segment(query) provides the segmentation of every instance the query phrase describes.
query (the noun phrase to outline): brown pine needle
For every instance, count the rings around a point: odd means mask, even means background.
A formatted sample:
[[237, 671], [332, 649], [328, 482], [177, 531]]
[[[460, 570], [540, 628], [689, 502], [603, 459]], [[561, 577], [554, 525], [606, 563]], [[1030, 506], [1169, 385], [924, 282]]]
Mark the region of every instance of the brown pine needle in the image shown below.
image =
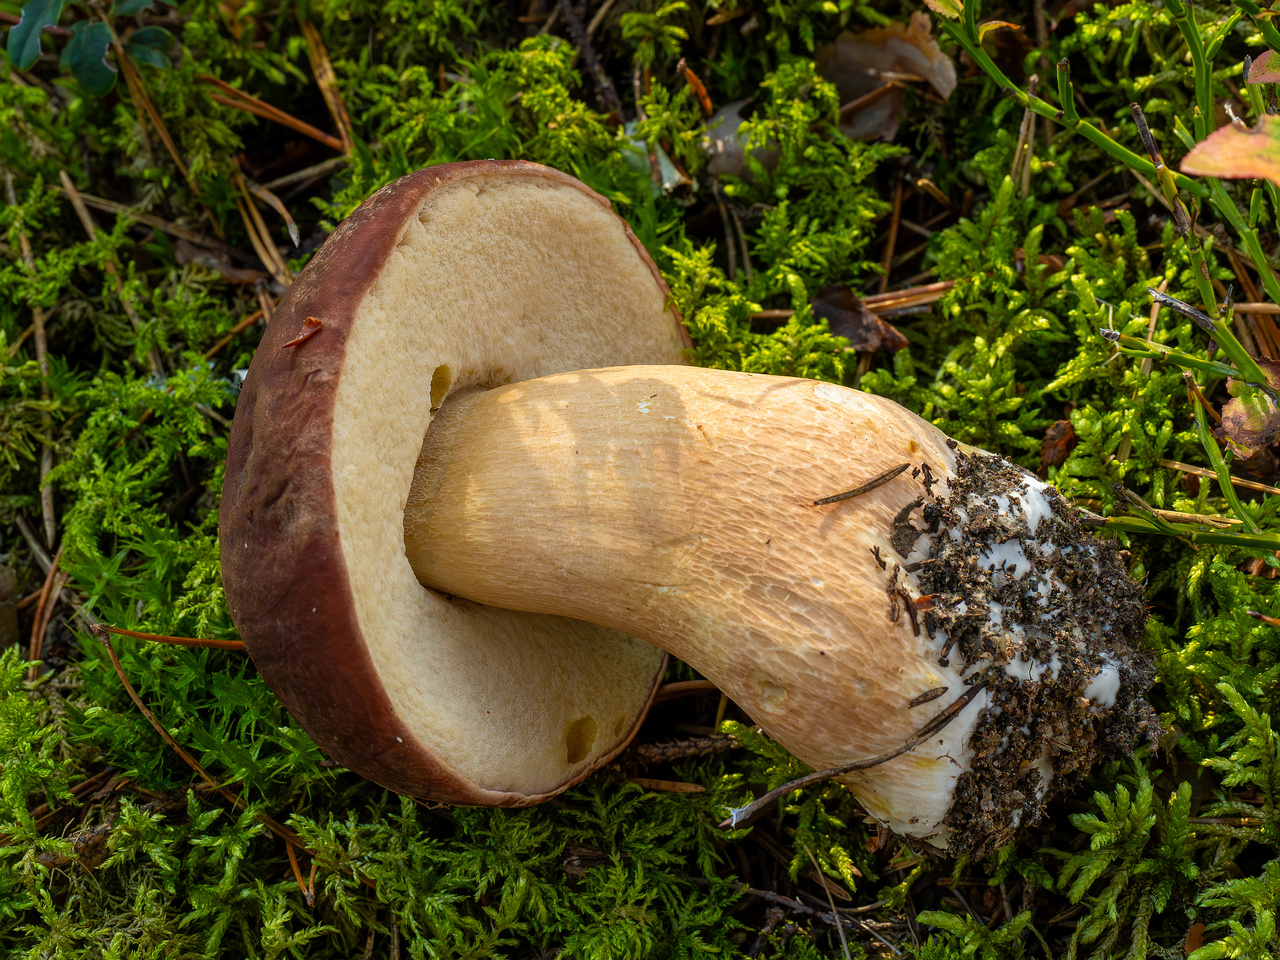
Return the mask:
[[[112, 42], [120, 72], [124, 77], [134, 103], [142, 106], [177, 168], [187, 182], [193, 193], [198, 197], [201, 192], [198, 185], [192, 178], [189, 169], [179, 154], [176, 144], [162, 118], [144, 88], [125, 51], [117, 33], [108, 18], [104, 20], [111, 31]], [[220, 221], [213, 214], [206, 204], [201, 203], [216, 235], [222, 236]]]
[[271, 191], [259, 184], [245, 179], [246, 184], [250, 192], [256, 197], [266, 203], [281, 216], [285, 223], [291, 239], [295, 247], [300, 246], [300, 235], [298, 226], [279, 197]]
[[[136, 222], [159, 230], [179, 239], [184, 239], [198, 246], [219, 251], [243, 263], [251, 265], [255, 263], [254, 257], [222, 240], [208, 237], [172, 222], [120, 203], [80, 192], [80, 199], [86, 206], [109, 213], [122, 215]], [[53, 184], [47, 184], [45, 188], [53, 192], [60, 192], [62, 188]]]
[[713, 105], [705, 86], [695, 72], [689, 67], [685, 58], [681, 58], [677, 65], [677, 72], [682, 74], [688, 86], [698, 101], [705, 118], [710, 118], [714, 112]]
[[271, 273], [274, 278], [284, 286], [291, 285], [292, 279], [274, 247], [268, 234], [265, 242], [259, 233], [257, 223], [261, 218], [255, 217], [256, 211], [251, 202], [247, 207], [243, 198], [235, 197], [236, 204], [245, 226], [250, 242], [262, 263]]
[[286, 287], [290, 286], [293, 280], [293, 275], [284, 259], [277, 249], [266, 224], [253, 201], [253, 196], [243, 176], [237, 166], [233, 171], [233, 182], [240, 192], [243, 202], [237, 201], [253, 246], [276, 280]]
[[705, 787], [700, 785], [686, 782], [664, 780], [641, 777], [629, 777], [630, 781], [646, 789], [664, 792], [689, 793], [698, 793], [705, 792]]
[[[1212, 470], [1162, 458], [1157, 461], [1160, 466], [1216, 481], [1218, 477], [1216, 472]], [[1280, 488], [1263, 484], [1258, 482], [1232, 476], [1231, 481], [1233, 486], [1260, 492], [1274, 494], [1280, 494]]]
[[241, 641], [181, 637], [132, 631], [103, 624], [98, 624], [95, 629], [122, 636], [162, 643], [187, 647], [198, 647], [233, 650], [243, 652], [245, 648]]
[[212, 75], [201, 75], [201, 80], [217, 87], [223, 94], [210, 94], [211, 99], [223, 105], [249, 113], [274, 122], [293, 130], [321, 143], [330, 148], [340, 152], [344, 151], [343, 143], [339, 138], [332, 136], [278, 108], [261, 100], [255, 96], [239, 89]]
[[248, 315], [240, 321], [208, 351], [204, 355], [204, 359], [210, 359], [218, 353], [230, 343], [233, 338], [247, 329], [264, 316], [264, 309], [260, 308]]
[[307, 46], [309, 59], [318, 85], [333, 118], [341, 140], [343, 152], [349, 154], [353, 147], [352, 124], [338, 89], [336, 78], [328, 53], [318, 29], [310, 21], [299, 18], [299, 25]]
[[[55, 582], [59, 577], [59, 565], [62, 549], [59, 548], [48, 571], [37, 599], [28, 651], [28, 660], [38, 661], [42, 658], [43, 639], [51, 613], [50, 598], [53, 592]], [[39, 664], [33, 663], [28, 669], [27, 679], [32, 682], [38, 677]]]
[[[79, 192], [67, 171], [63, 169], [58, 172], [64, 191], [91, 242], [96, 239], [96, 227]], [[126, 294], [115, 257], [113, 254], [104, 264], [105, 271], [113, 277], [118, 298], [135, 332], [142, 330], [143, 321], [133, 303]], [[148, 360], [152, 374], [161, 378], [165, 378], [165, 372], [161, 357], [157, 349], [153, 348], [149, 351]]]
[[924, 305], [935, 302], [956, 285], [956, 281], [950, 280], [899, 290], [880, 293], [864, 297], [863, 302], [868, 309], [878, 313]]
[[[45, 481], [53, 466], [53, 450], [50, 444], [46, 441], [41, 444], [40, 471], [40, 497], [46, 545], [51, 550], [57, 538], [56, 519], [54, 512], [54, 487]], [[48, 348], [46, 328], [46, 314], [40, 306], [32, 305], [32, 326], [37, 363], [41, 378], [40, 390], [42, 399], [46, 402], [50, 400]], [[34, 272], [35, 264], [32, 246], [26, 233], [17, 230], [22, 259], [28, 270]], [[16, 206], [17, 202], [11, 173], [5, 168], [4, 173], [7, 199], [11, 206]], [[41, 414], [41, 424], [46, 437], [51, 433], [51, 415], [47, 410]]]
[[125, 673], [107, 634], [120, 631], [100, 625], [92, 625], [91, 630], [106, 649], [113, 666], [129, 697], [138, 709], [152, 726], [188, 766], [197, 773], [210, 789], [217, 792], [238, 807], [243, 806], [243, 801], [220, 786], [201, 764], [185, 750], [158, 720], [141, 699]]
[[317, 865], [313, 858], [309, 882], [304, 882], [297, 857], [294, 843], [286, 842], [287, 852], [295, 878], [309, 908], [314, 908], [315, 902], [314, 883]]
[[826, 894], [832, 914], [837, 920], [836, 926], [843, 949], [845, 960], [851, 960], [849, 947], [844, 930], [844, 924], [839, 920], [830, 886], [826, 883], [823, 873], [815, 856], [807, 844], [803, 846], [817, 874], [818, 879]]
[[904, 191], [902, 179], [898, 177], [896, 186], [888, 233], [885, 243], [882, 260], [882, 272], [878, 284], [878, 292], [883, 295], [887, 290], [893, 257], [896, 247]]

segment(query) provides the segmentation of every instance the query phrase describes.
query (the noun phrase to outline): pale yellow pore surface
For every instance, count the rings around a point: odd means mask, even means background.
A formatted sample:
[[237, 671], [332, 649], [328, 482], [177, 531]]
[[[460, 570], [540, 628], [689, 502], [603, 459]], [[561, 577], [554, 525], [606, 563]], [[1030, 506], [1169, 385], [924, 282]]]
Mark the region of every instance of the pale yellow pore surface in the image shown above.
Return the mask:
[[448, 391], [497, 384], [608, 363], [680, 363], [679, 326], [664, 304], [664, 293], [614, 215], [572, 185], [494, 173], [436, 189], [428, 197], [352, 324], [336, 405], [332, 451], [340, 538], [363, 635], [397, 714], [443, 762], [482, 788], [534, 797], [557, 789], [618, 746], [640, 716], [663, 655], [641, 641], [587, 624], [491, 609], [443, 597], [420, 586], [404, 555], [403, 510], [432, 408]]
[[[951, 477], [955, 459], [938, 430], [890, 401], [824, 383], [686, 367], [639, 367], [579, 371], [459, 397], [446, 406], [427, 436], [405, 519], [409, 560], [423, 582], [488, 604], [587, 619], [646, 639], [689, 662], [726, 692], [772, 736], [811, 766], [822, 769], [891, 752], [966, 689], [954, 668], [944, 668], [905, 615], [890, 621], [889, 576], [872, 557], [876, 547], [890, 566], [903, 562], [890, 544], [890, 524], [899, 510], [924, 492], [909, 471], [863, 496], [819, 507], [812, 501], [850, 489], [900, 463], [928, 463], [937, 477]], [[940, 834], [958, 774], [967, 768], [964, 746], [985, 701], [981, 695], [961, 716], [916, 750], [847, 780], [869, 811], [897, 831], [921, 837]], [[943, 685], [947, 695], [912, 709], [910, 699]]]

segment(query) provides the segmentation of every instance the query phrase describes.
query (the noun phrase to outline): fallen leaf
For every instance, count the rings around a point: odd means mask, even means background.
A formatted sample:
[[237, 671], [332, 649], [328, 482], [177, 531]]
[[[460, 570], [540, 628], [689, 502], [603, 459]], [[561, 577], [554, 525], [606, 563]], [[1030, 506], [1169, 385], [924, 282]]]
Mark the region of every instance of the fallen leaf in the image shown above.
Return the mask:
[[1280, 82], [1280, 60], [1274, 50], [1267, 50], [1252, 61], [1248, 72], [1247, 83], [1251, 84]]
[[1255, 179], [1264, 178], [1280, 186], [1280, 117], [1264, 115], [1254, 128], [1243, 128], [1233, 125], [1221, 127], [1192, 149], [1181, 161], [1182, 173], [1232, 179]]
[[813, 315], [818, 318], [827, 320], [831, 333], [849, 339], [851, 349], [862, 352], [872, 352], [882, 349], [897, 351], [909, 345], [907, 338], [894, 326], [873, 313], [846, 285], [832, 284], [822, 288], [810, 302]]
[[[1225, 438], [1236, 452], [1242, 456], [1248, 456], [1255, 450], [1261, 447], [1280, 432], [1280, 410], [1264, 395], [1260, 393], [1248, 400], [1241, 396], [1245, 388], [1242, 382], [1233, 378], [1228, 380], [1228, 391], [1233, 398], [1222, 407], [1222, 422], [1218, 435]], [[1280, 363], [1263, 357], [1257, 361], [1266, 376], [1267, 383], [1273, 390], [1280, 386]]]
[[1040, 454], [1042, 468], [1062, 465], [1078, 441], [1071, 421], [1064, 419], [1056, 422], [1049, 427], [1042, 442]]
[[1193, 952], [1199, 949], [1203, 943], [1203, 938], [1205, 927], [1204, 923], [1195, 923], [1191, 927], [1184, 941], [1184, 951], [1188, 956]]
[[[958, 83], [954, 62], [940, 48], [931, 31], [932, 24], [927, 13], [915, 12], [909, 23], [893, 23], [887, 27], [841, 33], [834, 43], [819, 48], [814, 55], [818, 72], [835, 86], [846, 108], [865, 96], [865, 107], [841, 110], [840, 129], [853, 139], [895, 138], [906, 90], [894, 77], [915, 76], [928, 83], [944, 99], [948, 99]], [[868, 96], [887, 86], [893, 87], [880, 96]], [[961, 4], [951, 2], [958, 12]]]
[[[1280, 574], [1280, 570], [1269, 564], [1262, 557], [1253, 557], [1242, 562], [1237, 568], [1248, 575], [1262, 577], [1266, 579], [1276, 579]], [[1274, 555], [1280, 560], [1280, 550]]]
[[926, 5], [934, 12], [939, 15], [952, 19], [957, 19], [963, 14], [963, 0], [925, 0]]
[[1002, 29], [1020, 30], [1021, 26], [1010, 22], [997, 20], [992, 20], [978, 25], [978, 34], [980, 43], [985, 38], [988, 33]]

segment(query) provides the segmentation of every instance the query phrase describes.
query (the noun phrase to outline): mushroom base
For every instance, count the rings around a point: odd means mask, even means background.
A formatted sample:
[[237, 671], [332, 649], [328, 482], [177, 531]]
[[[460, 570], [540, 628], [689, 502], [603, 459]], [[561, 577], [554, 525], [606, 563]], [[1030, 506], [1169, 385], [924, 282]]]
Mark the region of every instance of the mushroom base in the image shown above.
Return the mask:
[[1071, 506], [1056, 492], [999, 458], [957, 454], [955, 478], [929, 486], [917, 516], [926, 524], [922, 532], [906, 517], [899, 517], [892, 535], [914, 560], [904, 567], [923, 601], [923, 626], [936, 647], [940, 666], [956, 663], [967, 685], [986, 684], [989, 702], [969, 740], [970, 769], [959, 777], [953, 806], [944, 821], [951, 829], [951, 849], [979, 856], [1004, 842], [1021, 825], [1029, 825], [1042, 816], [1052, 780], [1055, 791], [1069, 789], [1099, 761], [1130, 754], [1139, 743], [1154, 744], [1160, 723], [1141, 695], [1151, 686], [1155, 666], [1140, 647], [1146, 616], [1142, 589], [1128, 576], [1115, 543], [1089, 536]]

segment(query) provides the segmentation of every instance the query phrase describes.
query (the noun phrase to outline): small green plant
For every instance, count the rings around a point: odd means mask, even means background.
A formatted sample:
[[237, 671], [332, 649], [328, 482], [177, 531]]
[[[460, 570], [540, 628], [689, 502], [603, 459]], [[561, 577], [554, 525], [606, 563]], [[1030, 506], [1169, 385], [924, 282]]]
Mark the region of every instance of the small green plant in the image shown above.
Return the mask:
[[[114, 89], [119, 68], [111, 63], [111, 58], [125, 55], [136, 63], [164, 69], [171, 66], [167, 54], [174, 42], [173, 35], [163, 26], [151, 25], [125, 30], [126, 18], [135, 17], [156, 0], [121, 0], [104, 12], [99, 4], [76, 5], [85, 18], [73, 20], [59, 61], [85, 92], [93, 96], [102, 96]], [[42, 52], [42, 34], [56, 25], [70, 4], [65, 0], [30, 0], [23, 6], [21, 21], [10, 30], [8, 40], [8, 56], [19, 70], [30, 70]]]

